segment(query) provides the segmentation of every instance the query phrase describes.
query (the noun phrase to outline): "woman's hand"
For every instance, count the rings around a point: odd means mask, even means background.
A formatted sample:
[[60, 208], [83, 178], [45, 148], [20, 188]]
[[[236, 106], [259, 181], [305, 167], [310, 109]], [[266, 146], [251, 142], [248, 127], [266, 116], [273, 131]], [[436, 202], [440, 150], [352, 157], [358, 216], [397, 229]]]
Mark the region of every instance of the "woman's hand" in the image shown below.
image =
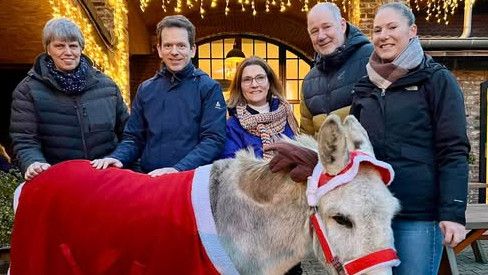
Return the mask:
[[27, 169], [24, 176], [25, 180], [27, 180], [27, 181], [32, 179], [39, 174], [46, 170], [51, 166], [49, 163], [35, 162], [31, 164], [30, 164]]
[[302, 147], [286, 142], [279, 142], [264, 146], [264, 150], [273, 150], [275, 155], [274, 156], [269, 163], [270, 170], [274, 173], [285, 169], [289, 170], [291, 179], [296, 182], [306, 182], [308, 177], [312, 175], [313, 170], [318, 161], [318, 156], [316, 152], [308, 148]]
[[156, 169], [148, 173], [151, 177], [155, 177], [160, 176], [166, 174], [175, 173], [180, 172], [174, 168], [170, 167], [166, 167], [164, 168]]
[[446, 245], [449, 245], [450, 247], [454, 247], [458, 244], [463, 240], [465, 239], [466, 235], [466, 231], [465, 227], [461, 224], [455, 222], [449, 221], [441, 221], [439, 224], [441, 230], [444, 236], [444, 241], [442, 242]]
[[113, 166], [118, 168], [122, 168], [123, 166], [123, 164], [118, 160], [114, 158], [106, 157], [102, 159], [96, 159], [90, 162], [92, 166], [93, 167], [97, 169], [105, 169], [110, 166]]

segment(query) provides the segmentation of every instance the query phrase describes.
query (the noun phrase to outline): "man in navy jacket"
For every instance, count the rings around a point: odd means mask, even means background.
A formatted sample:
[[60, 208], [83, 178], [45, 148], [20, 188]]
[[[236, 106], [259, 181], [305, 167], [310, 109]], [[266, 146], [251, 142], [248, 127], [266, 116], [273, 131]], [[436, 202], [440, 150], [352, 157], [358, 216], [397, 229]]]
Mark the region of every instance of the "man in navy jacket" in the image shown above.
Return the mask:
[[193, 169], [199, 166], [210, 163], [220, 155], [225, 141], [225, 117], [226, 107], [220, 86], [205, 73], [193, 66], [191, 59], [195, 54], [195, 29], [193, 25], [186, 17], [179, 15], [165, 17], [158, 25], [156, 31], [158, 40], [157, 51], [163, 63], [162, 68], [157, 74], [140, 85], [132, 106], [132, 110], [124, 131], [123, 139], [112, 154], [105, 158], [92, 161], [92, 165], [98, 169], [110, 166], [122, 167], [130, 164], [139, 158], [142, 172], [148, 173], [152, 176]]

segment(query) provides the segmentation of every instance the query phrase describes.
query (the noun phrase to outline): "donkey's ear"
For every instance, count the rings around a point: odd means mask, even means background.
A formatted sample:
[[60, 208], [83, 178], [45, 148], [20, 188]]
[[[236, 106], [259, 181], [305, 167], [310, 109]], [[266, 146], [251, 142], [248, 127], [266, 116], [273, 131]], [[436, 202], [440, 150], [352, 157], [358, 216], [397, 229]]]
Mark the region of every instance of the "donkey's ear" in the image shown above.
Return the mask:
[[342, 127], [340, 119], [337, 115], [329, 115], [320, 128], [317, 138], [319, 151], [319, 158], [327, 173], [334, 175], [340, 172], [346, 164], [348, 160], [348, 153], [345, 129]]
[[360, 150], [374, 156], [374, 151], [366, 131], [355, 117], [350, 115], [345, 118], [344, 127], [346, 131], [348, 146], [349, 150]]

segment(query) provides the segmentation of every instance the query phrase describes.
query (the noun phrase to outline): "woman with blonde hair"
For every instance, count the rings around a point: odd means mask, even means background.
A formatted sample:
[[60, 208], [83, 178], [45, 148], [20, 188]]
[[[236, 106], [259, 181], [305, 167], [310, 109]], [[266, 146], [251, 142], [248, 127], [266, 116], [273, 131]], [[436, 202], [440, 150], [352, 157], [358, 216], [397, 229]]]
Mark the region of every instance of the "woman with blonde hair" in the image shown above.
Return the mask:
[[227, 140], [225, 146], [222, 156], [223, 158], [234, 157], [236, 151], [244, 148], [251, 147], [256, 155], [268, 159], [272, 156], [270, 151], [263, 151], [263, 145], [271, 144], [280, 136], [294, 137], [297, 132], [297, 123], [290, 106], [285, 98], [282, 86], [278, 78], [269, 65], [263, 59], [254, 56], [245, 59], [239, 66], [230, 87], [230, 97], [228, 101], [229, 116], [226, 127]]

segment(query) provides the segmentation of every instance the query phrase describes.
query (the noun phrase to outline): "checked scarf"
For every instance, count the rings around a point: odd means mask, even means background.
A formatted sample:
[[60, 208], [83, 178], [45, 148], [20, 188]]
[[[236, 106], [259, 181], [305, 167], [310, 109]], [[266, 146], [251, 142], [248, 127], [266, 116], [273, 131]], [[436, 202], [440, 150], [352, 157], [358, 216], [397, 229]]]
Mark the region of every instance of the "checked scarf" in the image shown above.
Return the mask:
[[418, 66], [422, 61], [424, 57], [424, 53], [419, 41], [418, 37], [413, 37], [410, 41], [405, 49], [390, 63], [383, 63], [375, 51], [371, 56], [369, 62], [366, 67], [369, 79], [378, 87], [382, 89], [386, 89], [393, 83], [400, 78], [404, 76], [412, 69]]
[[[266, 113], [251, 114], [246, 108], [246, 104], [240, 104], [236, 106], [237, 117], [242, 127], [252, 134], [261, 138], [263, 146], [266, 145], [271, 144], [275, 141], [275, 137], [283, 132], [287, 123], [295, 134], [297, 133], [297, 123], [292, 113], [290, 105], [286, 102], [280, 101], [279, 107], [274, 111]], [[273, 155], [271, 150], [263, 150], [263, 159], [271, 159]]]

